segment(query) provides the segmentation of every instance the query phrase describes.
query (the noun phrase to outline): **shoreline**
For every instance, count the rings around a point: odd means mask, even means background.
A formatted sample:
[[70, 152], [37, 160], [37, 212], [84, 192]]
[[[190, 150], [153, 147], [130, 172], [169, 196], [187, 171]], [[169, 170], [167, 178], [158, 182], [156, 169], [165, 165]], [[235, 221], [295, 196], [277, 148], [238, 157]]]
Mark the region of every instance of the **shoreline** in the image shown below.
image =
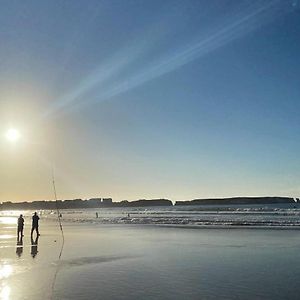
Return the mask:
[[[61, 221], [63, 226], [71, 226], [76, 224], [79, 225], [104, 226], [137, 227], [161, 227], [189, 229], [196, 229], [200, 230], [209, 229], [221, 229], [228, 230], [233, 229], [233, 230], [237, 229], [266, 230], [300, 230], [300, 225], [286, 224], [288, 225], [267, 225], [263, 224], [259, 225], [239, 224], [240, 225], [232, 224], [192, 224], [170, 223], [163, 223], [155, 222], [151, 223], [141, 222], [137, 222], [129, 220], [123, 220], [114, 222], [112, 221], [102, 220], [99, 218], [90, 218], [70, 219], [72, 218], [64, 219], [62, 216]], [[16, 226], [17, 216], [10, 217], [0, 215], [0, 227], [2, 222], [1, 220], [10, 219], [14, 219], [15, 223], [11, 223], [6, 226], [6, 228], [12, 228], [17, 232], [17, 224]], [[59, 227], [57, 217], [43, 217], [43, 214], [40, 223], [42, 224], [45, 222], [53, 225]], [[29, 231], [31, 227], [30, 222], [27, 221], [24, 227], [25, 231]], [[30, 218], [26, 215], [25, 219], [27, 220]]]

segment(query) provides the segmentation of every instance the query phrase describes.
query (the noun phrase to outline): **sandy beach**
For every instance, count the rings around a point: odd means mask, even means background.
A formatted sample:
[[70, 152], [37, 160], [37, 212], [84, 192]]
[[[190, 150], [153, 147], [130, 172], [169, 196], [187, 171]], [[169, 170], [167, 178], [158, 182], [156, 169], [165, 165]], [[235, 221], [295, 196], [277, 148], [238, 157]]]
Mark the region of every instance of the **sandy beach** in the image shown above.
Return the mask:
[[299, 230], [234, 229], [197, 229], [159, 226], [84, 224], [64, 223], [65, 241], [61, 261], [58, 258], [62, 242], [57, 222], [41, 220], [41, 235], [36, 246], [31, 244], [29, 227], [26, 228], [22, 247], [16, 243], [16, 228], [12, 218], [1, 218], [0, 253], [0, 274], [1, 286], [0, 299], [158, 299], [297, 299], [300, 290], [297, 279], [300, 275]]
[[[0, 300], [286, 300], [300, 300], [300, 141], [299, 137], [300, 85], [300, 0], [88, 0], [1, 0], [0, 16]], [[17, 234], [21, 234], [25, 220], [23, 241], [17, 240]], [[31, 226], [37, 231], [31, 239]]]

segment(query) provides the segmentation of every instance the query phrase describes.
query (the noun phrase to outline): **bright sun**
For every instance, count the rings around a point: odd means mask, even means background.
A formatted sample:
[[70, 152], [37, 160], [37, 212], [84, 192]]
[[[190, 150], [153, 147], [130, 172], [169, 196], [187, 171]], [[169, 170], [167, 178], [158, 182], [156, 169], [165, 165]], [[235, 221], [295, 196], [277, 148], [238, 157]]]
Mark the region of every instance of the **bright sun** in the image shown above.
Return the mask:
[[12, 142], [16, 142], [20, 137], [20, 132], [16, 129], [12, 128], [8, 130], [7, 131], [5, 135], [8, 140]]

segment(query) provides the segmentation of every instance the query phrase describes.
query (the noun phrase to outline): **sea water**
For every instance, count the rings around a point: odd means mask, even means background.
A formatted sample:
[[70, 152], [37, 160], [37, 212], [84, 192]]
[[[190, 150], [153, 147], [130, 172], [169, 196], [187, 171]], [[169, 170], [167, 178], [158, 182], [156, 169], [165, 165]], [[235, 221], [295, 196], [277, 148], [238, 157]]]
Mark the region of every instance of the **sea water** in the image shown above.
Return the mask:
[[[188, 206], [147, 207], [140, 207], [132, 208], [128, 207], [116, 208], [71, 209], [61, 210], [62, 220], [67, 222], [113, 224], [128, 224], [177, 225], [189, 227], [217, 226], [222, 227], [242, 226], [261, 227], [279, 227], [300, 228], [300, 206], [297, 202], [290, 204], [251, 205], [236, 205], [210, 206], [206, 205]], [[39, 212], [43, 218], [56, 220], [58, 212], [46, 210]], [[30, 217], [33, 212], [25, 211], [25, 216]], [[7, 214], [8, 212], [1, 212], [0, 216]], [[20, 212], [10, 212], [16, 216]]]

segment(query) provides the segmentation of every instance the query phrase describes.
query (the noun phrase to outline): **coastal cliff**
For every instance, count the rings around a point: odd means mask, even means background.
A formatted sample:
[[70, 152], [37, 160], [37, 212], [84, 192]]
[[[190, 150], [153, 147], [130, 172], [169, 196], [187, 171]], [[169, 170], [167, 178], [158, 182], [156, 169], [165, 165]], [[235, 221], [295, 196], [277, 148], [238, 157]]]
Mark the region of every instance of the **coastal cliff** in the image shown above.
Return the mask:
[[96, 208], [119, 207], [138, 207], [161, 206], [173, 206], [172, 201], [167, 199], [150, 199], [148, 200], [144, 199], [133, 201], [129, 201], [125, 200], [120, 202], [113, 202], [111, 198], [93, 198], [88, 200], [77, 199], [69, 200], [47, 201], [20, 202], [12, 203], [14, 202], [4, 202], [0, 203], [0, 210], [22, 210], [26, 209], [30, 210], [47, 209], [54, 210], [58, 207], [60, 209], [70, 209], [91, 208]]
[[201, 199], [197, 199], [186, 201], [176, 201], [175, 204], [176, 206], [183, 205], [226, 205], [253, 204], [269, 204], [290, 203], [295, 203], [295, 199], [288, 197], [234, 197], [230, 198], [217, 198]]
[[[54, 210], [58, 207], [60, 209], [70, 209], [93, 208], [128, 207], [139, 207], [162, 206], [173, 206], [172, 200], [166, 199], [143, 199], [132, 201], [125, 200], [118, 202], [113, 202], [112, 198], [93, 198], [86, 200], [78, 199], [68, 200], [48, 201], [18, 202], [14, 203], [9, 201], [0, 203], [0, 210], [32, 210], [47, 209]], [[299, 198], [281, 197], [234, 197], [230, 198], [218, 198], [198, 199], [182, 201], [176, 201], [174, 206], [203, 205], [248, 205], [283, 204], [299, 202]]]

